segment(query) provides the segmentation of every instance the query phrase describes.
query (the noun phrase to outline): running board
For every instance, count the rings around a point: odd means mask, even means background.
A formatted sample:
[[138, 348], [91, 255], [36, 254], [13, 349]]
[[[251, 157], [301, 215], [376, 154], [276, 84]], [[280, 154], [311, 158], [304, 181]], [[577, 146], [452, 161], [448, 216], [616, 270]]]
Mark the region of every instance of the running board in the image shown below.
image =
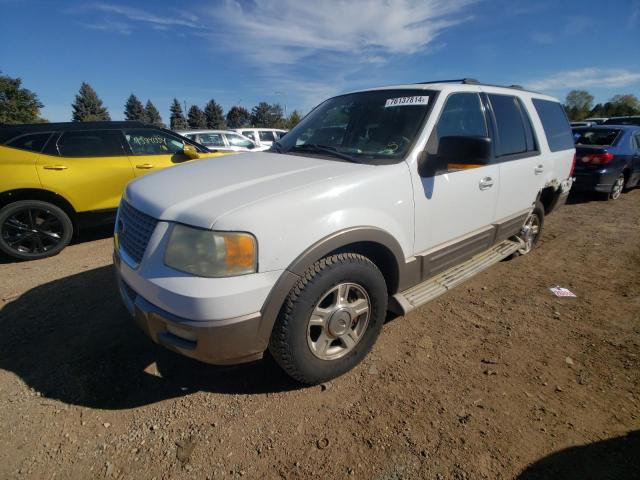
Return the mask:
[[523, 246], [521, 241], [506, 240], [500, 243], [462, 263], [432, 277], [404, 291], [393, 296], [405, 314], [445, 293], [456, 286], [514, 253]]

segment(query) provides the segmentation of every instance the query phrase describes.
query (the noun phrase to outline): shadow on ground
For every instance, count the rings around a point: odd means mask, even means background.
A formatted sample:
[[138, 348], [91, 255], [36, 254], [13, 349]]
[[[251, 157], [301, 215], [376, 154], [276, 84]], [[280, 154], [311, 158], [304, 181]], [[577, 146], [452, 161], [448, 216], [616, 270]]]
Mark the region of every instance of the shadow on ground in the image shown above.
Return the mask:
[[46, 397], [60, 400], [67, 403], [106, 409], [120, 409], [140, 406], [202, 390], [212, 392], [253, 394], [298, 389], [300, 385], [289, 379], [268, 355], [263, 361], [235, 367], [216, 367], [191, 360], [157, 346], [139, 331], [122, 305], [115, 284], [113, 266], [106, 266], [54, 281], [32, 289], [6, 305], [0, 312], [0, 368], [14, 373], [28, 385]]
[[581, 446], [569, 448], [552, 454], [540, 460], [529, 467], [518, 476], [516, 480], [542, 480], [552, 479], [575, 480], [628, 480], [640, 478], [640, 430], [622, 436]]

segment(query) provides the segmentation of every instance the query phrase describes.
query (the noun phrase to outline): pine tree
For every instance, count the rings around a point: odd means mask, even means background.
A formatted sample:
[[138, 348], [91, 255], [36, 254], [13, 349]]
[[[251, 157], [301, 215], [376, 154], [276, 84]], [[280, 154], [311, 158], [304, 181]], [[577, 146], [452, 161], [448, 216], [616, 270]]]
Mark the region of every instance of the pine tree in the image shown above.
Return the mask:
[[278, 104], [271, 105], [266, 102], [261, 102], [253, 108], [251, 114], [251, 122], [253, 126], [265, 128], [280, 128], [284, 125], [284, 121], [282, 107]]
[[171, 130], [184, 130], [188, 128], [186, 120], [183, 113], [182, 108], [178, 100], [175, 97], [170, 108], [171, 115], [170, 118], [170, 126]]
[[22, 80], [19, 78], [14, 78], [0, 74], [0, 123], [12, 124], [17, 123], [33, 123], [46, 121], [40, 117], [40, 109], [44, 106], [39, 100], [36, 94], [29, 90], [21, 87]]
[[133, 94], [131, 94], [127, 101], [125, 105], [124, 115], [126, 120], [131, 121], [135, 121], [146, 122], [148, 121], [146, 113], [143, 105], [137, 97]]
[[206, 117], [204, 113], [196, 104], [190, 107], [188, 114], [188, 124], [189, 128], [200, 129], [207, 128], [207, 121]]
[[152, 102], [149, 99], [146, 104], [145, 109], [146, 121], [151, 124], [160, 127], [165, 127], [159, 112]]
[[300, 121], [302, 117], [301, 117], [300, 113], [296, 110], [294, 110], [285, 121], [285, 128], [287, 129], [291, 129], [297, 125]]
[[239, 128], [247, 126], [249, 124], [251, 115], [247, 109], [243, 107], [239, 106], [233, 106], [229, 111], [226, 117], [226, 121], [228, 128]]
[[72, 118], [74, 122], [99, 121], [111, 121], [110, 115], [95, 91], [89, 84], [82, 82], [81, 86], [72, 106], [73, 111]]
[[206, 127], [212, 129], [227, 129], [224, 115], [223, 108], [212, 99], [205, 106], [204, 112], [206, 119]]

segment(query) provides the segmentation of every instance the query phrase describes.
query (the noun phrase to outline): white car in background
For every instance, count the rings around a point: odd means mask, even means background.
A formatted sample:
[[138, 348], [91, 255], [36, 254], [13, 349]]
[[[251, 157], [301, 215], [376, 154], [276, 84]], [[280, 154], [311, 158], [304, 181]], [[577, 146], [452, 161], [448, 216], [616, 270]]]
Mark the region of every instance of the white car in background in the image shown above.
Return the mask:
[[179, 131], [178, 133], [190, 139], [199, 143], [212, 151], [233, 152], [241, 152], [262, 151], [266, 150], [271, 146], [262, 146], [250, 139], [234, 131], [222, 130], [206, 130], [197, 130]]
[[234, 130], [244, 136], [249, 138], [260, 146], [269, 148], [274, 142], [279, 140], [288, 131], [283, 129], [263, 128], [239, 128]]

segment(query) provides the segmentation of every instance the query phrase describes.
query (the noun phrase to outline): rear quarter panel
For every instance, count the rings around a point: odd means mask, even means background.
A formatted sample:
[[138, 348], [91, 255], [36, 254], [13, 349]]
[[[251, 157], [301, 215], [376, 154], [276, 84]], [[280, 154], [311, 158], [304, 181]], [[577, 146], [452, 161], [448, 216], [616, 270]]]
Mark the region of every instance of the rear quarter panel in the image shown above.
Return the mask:
[[36, 168], [38, 153], [8, 147], [0, 146], [0, 192], [5, 192], [11, 190], [22, 188], [40, 188], [41, 185]]

